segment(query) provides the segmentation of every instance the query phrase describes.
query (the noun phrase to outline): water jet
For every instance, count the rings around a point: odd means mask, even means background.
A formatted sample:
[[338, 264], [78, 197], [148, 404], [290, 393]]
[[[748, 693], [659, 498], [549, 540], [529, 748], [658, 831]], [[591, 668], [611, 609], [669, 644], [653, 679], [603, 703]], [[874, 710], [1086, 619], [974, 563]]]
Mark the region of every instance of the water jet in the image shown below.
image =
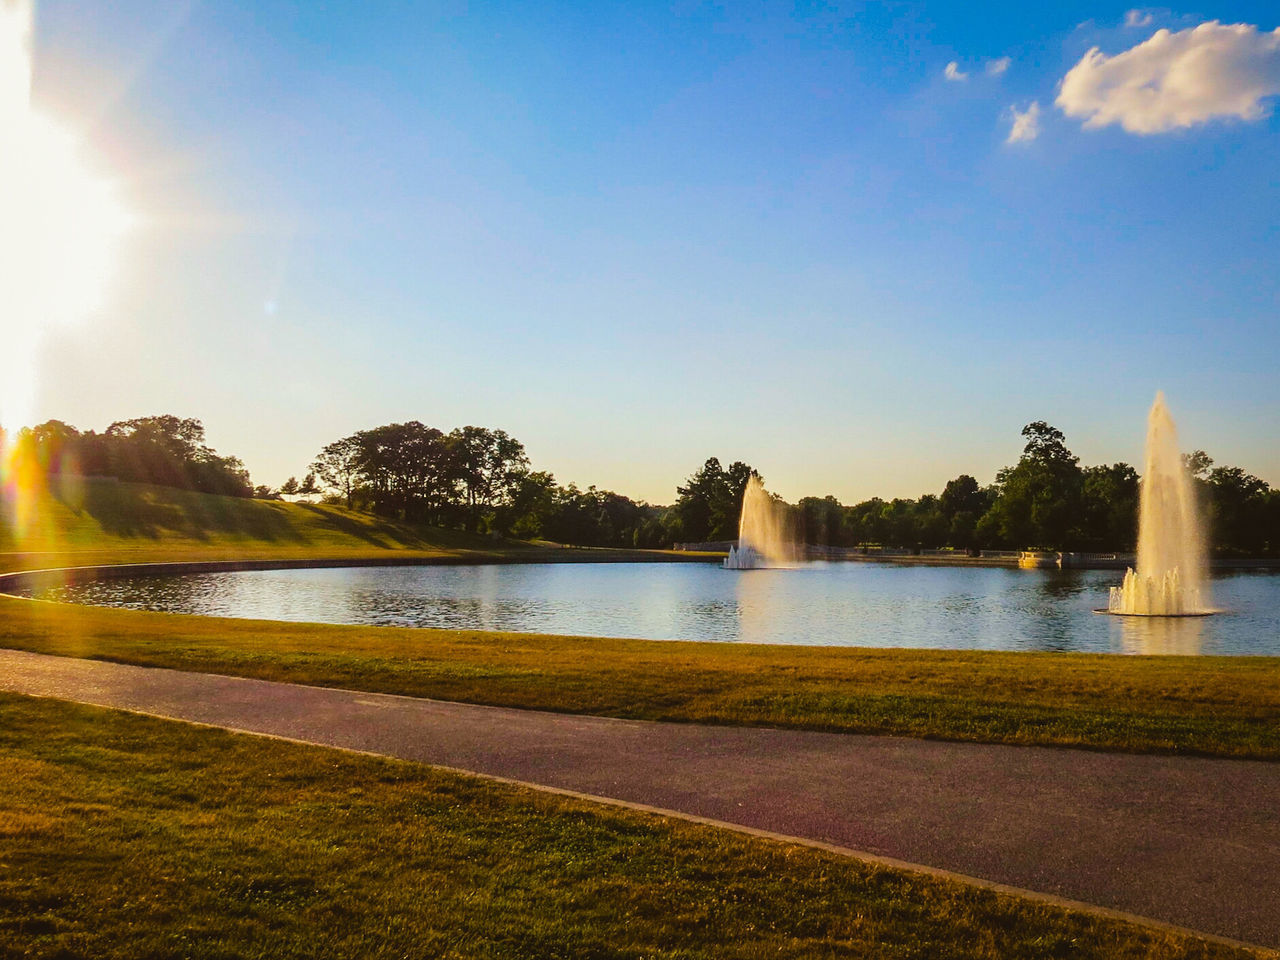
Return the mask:
[[1179, 451], [1177, 429], [1165, 403], [1163, 393], [1158, 391], [1148, 417], [1145, 459], [1139, 502], [1139, 530], [1136, 569], [1128, 568], [1121, 587], [1111, 587], [1107, 612], [1114, 615], [1167, 617], [1208, 615], [1215, 612], [1209, 605], [1205, 540], [1192, 478]]
[[737, 545], [730, 547], [729, 554], [724, 563], [724, 568], [740, 570], [790, 566], [796, 562], [797, 552], [794, 539], [789, 533], [785, 506], [777, 501], [765, 489], [760, 479], [753, 474], [748, 480], [744, 493]]

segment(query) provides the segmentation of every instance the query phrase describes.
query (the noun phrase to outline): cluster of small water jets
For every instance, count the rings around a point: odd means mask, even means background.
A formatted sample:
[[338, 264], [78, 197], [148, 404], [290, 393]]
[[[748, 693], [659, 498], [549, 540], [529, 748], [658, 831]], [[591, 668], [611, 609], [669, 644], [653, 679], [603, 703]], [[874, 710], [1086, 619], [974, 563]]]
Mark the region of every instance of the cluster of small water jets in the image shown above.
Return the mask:
[[[1204, 533], [1193, 481], [1180, 452], [1176, 427], [1166, 405], [1162, 391], [1158, 392], [1149, 414], [1143, 478], [1140, 491], [1139, 532], [1136, 567], [1127, 570], [1121, 586], [1110, 588], [1109, 603], [1104, 612], [1117, 615], [1159, 617], [1202, 616], [1215, 612], [1210, 606]], [[745, 489], [737, 544], [731, 546], [724, 567], [739, 570], [795, 566], [803, 553], [789, 525], [786, 506], [767, 492], [758, 477], [752, 475]]]
[[1176, 428], [1162, 395], [1158, 392], [1149, 414], [1144, 470], [1140, 493], [1139, 532], [1136, 569], [1129, 568], [1120, 587], [1111, 587], [1107, 613], [1140, 616], [1197, 616], [1212, 613], [1208, 589], [1205, 539], [1193, 482], [1180, 453]]

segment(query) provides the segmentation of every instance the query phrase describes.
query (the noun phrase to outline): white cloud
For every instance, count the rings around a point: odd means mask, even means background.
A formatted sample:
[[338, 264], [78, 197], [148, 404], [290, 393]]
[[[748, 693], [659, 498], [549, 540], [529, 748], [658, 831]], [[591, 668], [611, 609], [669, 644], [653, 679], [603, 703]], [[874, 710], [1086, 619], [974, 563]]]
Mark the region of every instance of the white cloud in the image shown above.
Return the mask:
[[1055, 104], [1069, 116], [1083, 118], [1085, 127], [1101, 127], [1117, 123], [1130, 133], [1151, 134], [1189, 127], [1223, 117], [1234, 117], [1248, 121], [1261, 119], [1268, 111], [1262, 100], [1280, 94], [1280, 29], [1267, 33], [1245, 24], [1224, 25], [1214, 20], [1176, 33], [1161, 28], [1150, 39], [1110, 58], [1094, 47], [1063, 77]]
[[1024, 110], [1020, 112], [1016, 106], [1010, 106], [1009, 112], [1012, 122], [1011, 128], [1006, 143], [1032, 142], [1039, 136], [1039, 126], [1040, 106], [1038, 101], [1034, 101]]
[[951, 61], [945, 66], [944, 74], [947, 80], [955, 82], [967, 80], [969, 74], [960, 70], [956, 61]]
[[1008, 69], [1011, 63], [1011, 58], [1007, 56], [996, 59], [990, 60], [986, 63], [985, 71], [988, 76], [995, 77], [1003, 75]]
[[1149, 26], [1153, 21], [1153, 14], [1139, 9], [1132, 9], [1126, 12], [1124, 25], [1131, 28]]

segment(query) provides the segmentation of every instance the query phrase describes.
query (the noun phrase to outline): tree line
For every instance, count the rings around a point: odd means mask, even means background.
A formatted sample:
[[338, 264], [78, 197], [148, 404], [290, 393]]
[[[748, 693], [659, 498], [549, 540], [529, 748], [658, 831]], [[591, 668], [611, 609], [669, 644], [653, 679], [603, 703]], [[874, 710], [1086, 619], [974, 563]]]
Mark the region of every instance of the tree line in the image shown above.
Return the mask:
[[[680, 485], [670, 507], [655, 506], [609, 491], [558, 484], [550, 473], [531, 470], [522, 444], [502, 431], [467, 426], [447, 433], [413, 422], [366, 430], [326, 446], [311, 468], [316, 478], [349, 505], [382, 514], [522, 538], [601, 546], [658, 547], [675, 543], [735, 540], [743, 494], [754, 467], [737, 460], [725, 467], [713, 456]], [[1039, 548], [1090, 551], [1131, 551], [1135, 545], [1140, 476], [1127, 462], [1082, 467], [1060, 430], [1041, 420], [1023, 428], [1024, 448], [1018, 462], [1000, 470], [987, 486], [965, 473], [948, 482], [938, 494], [841, 504], [835, 497], [806, 497], [786, 508], [798, 538], [810, 544], [850, 547], [873, 544], [901, 548], [1010, 549]], [[1280, 554], [1280, 491], [1237, 467], [1218, 466], [1201, 450], [1185, 457], [1203, 503], [1213, 546], [1219, 553]]]
[[103, 477], [240, 497], [253, 497], [254, 489], [242, 461], [232, 456], [222, 456], [206, 444], [204, 427], [199, 420], [160, 415], [113, 422], [103, 432], [83, 431], [56, 419], [20, 431], [9, 441], [0, 428], [0, 449], [6, 450], [6, 459], [42, 476], [55, 478], [64, 474]]
[[363, 430], [324, 446], [311, 465], [310, 472], [332, 495], [350, 507], [404, 520], [460, 527], [476, 532], [594, 546], [658, 547], [666, 536], [661, 524], [662, 509], [592, 486], [583, 491], [574, 484], [560, 485], [549, 472], [532, 470], [523, 444], [502, 430], [468, 425], [445, 432], [414, 420]]
[[[607, 490], [559, 483], [550, 472], [533, 470], [523, 444], [502, 430], [467, 425], [446, 431], [415, 421], [373, 427], [325, 445], [300, 483], [292, 477], [278, 490], [252, 484], [241, 460], [209, 448], [201, 421], [165, 415], [113, 422], [101, 434], [52, 420], [0, 439], [8, 461], [53, 477], [64, 473], [107, 477], [241, 497], [277, 498], [282, 494], [322, 495], [347, 507], [389, 517], [504, 536], [592, 546], [657, 548], [677, 543], [735, 540], [745, 485], [756, 470], [739, 460], [724, 466], [712, 457], [678, 486], [671, 506], [656, 506]], [[871, 499], [847, 506], [832, 496], [808, 496], [786, 507], [798, 539], [815, 545], [923, 548], [1130, 551], [1135, 545], [1140, 476], [1127, 462], [1082, 467], [1060, 430], [1041, 420], [1023, 428], [1024, 447], [1018, 462], [1000, 470], [987, 486], [965, 473], [948, 482], [940, 492], [913, 499]], [[1214, 550], [1220, 554], [1280, 555], [1280, 491], [1238, 467], [1215, 464], [1202, 450], [1183, 458], [1200, 494]]]
[[[805, 497], [789, 509], [797, 536], [810, 544], [850, 547], [873, 545], [901, 548], [1010, 549], [1038, 548], [1099, 552], [1135, 549], [1140, 478], [1135, 468], [1125, 462], [1084, 467], [1068, 448], [1063, 433], [1042, 420], [1024, 427], [1025, 446], [1018, 463], [1001, 469], [986, 487], [967, 474], [948, 481], [941, 492], [912, 499], [872, 499], [846, 506], [833, 497]], [[1213, 550], [1220, 555], [1280, 555], [1280, 491], [1236, 466], [1218, 466], [1201, 450], [1183, 457], [1198, 491]], [[678, 499], [666, 516], [670, 531], [689, 541], [736, 538], [732, 491], [741, 503], [741, 488], [734, 485], [751, 469], [740, 463], [726, 471], [712, 458], [678, 490]]]

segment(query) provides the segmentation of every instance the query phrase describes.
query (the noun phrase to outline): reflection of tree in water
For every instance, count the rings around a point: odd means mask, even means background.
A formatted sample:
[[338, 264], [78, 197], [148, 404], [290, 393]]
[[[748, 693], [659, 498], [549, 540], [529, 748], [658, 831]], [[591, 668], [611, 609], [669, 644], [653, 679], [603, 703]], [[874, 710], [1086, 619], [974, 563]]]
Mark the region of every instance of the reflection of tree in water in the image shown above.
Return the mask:
[[38, 598], [59, 602], [67, 602], [161, 612], [192, 613], [203, 615], [220, 615], [229, 605], [226, 595], [225, 575], [191, 575], [142, 578], [108, 578], [37, 591], [33, 595]]
[[1090, 588], [1080, 571], [1025, 571], [1018, 575], [1035, 577], [1022, 588], [1016, 590], [1012, 598], [1019, 607], [1013, 628], [1023, 632], [1023, 636], [1011, 638], [1024, 649], [1056, 652], [1088, 649], [1090, 643], [1081, 635], [1079, 613], [1072, 602]]
[[1046, 571], [1040, 585], [1041, 592], [1047, 596], [1056, 599], [1064, 599], [1077, 596], [1089, 588], [1085, 578], [1080, 571], [1063, 570], [1065, 571]]
[[1117, 622], [1121, 648], [1125, 653], [1151, 655], [1167, 654], [1194, 655], [1201, 653], [1208, 617], [1157, 617], [1119, 616], [1110, 618]]

